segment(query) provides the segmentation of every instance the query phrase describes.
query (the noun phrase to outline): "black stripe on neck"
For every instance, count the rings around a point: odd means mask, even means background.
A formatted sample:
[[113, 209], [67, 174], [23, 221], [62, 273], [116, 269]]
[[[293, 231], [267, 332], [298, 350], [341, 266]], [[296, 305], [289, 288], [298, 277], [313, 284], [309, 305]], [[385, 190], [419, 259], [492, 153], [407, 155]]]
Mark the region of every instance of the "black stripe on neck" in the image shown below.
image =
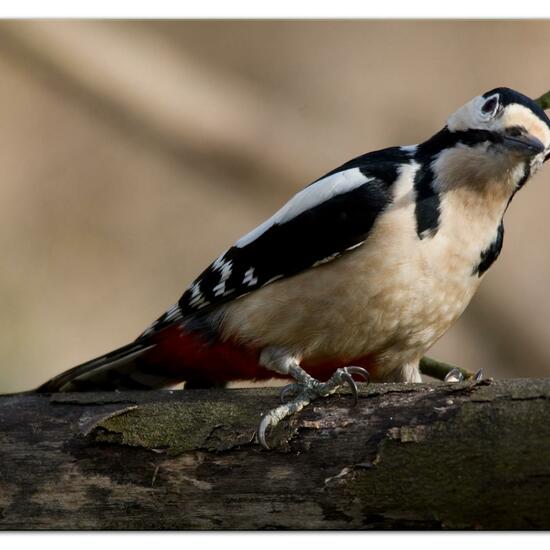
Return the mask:
[[510, 197], [507, 204], [505, 211], [506, 212], [509, 206], [516, 194], [527, 182], [531, 175], [531, 165], [527, 160], [524, 164], [524, 169], [523, 174], [517, 183], [516, 187]]
[[481, 252], [479, 264], [472, 270], [472, 275], [480, 277], [489, 269], [499, 256], [503, 246], [504, 230], [503, 220], [501, 220], [494, 238], [489, 247]]
[[452, 148], [458, 144], [462, 144], [472, 146], [485, 142], [496, 143], [502, 142], [502, 137], [498, 134], [490, 131], [473, 129], [471, 130], [451, 132], [447, 127], [445, 127], [428, 140], [418, 146], [415, 156], [415, 160], [422, 162], [428, 159], [433, 160], [433, 158], [446, 149]]
[[419, 238], [432, 237], [436, 234], [439, 228], [440, 218], [440, 198], [433, 185], [434, 181], [434, 174], [430, 163], [428, 162], [421, 165], [415, 175], [414, 186], [416, 197], [415, 213], [416, 221], [416, 230]]
[[446, 127], [418, 146], [414, 159], [420, 166], [415, 176], [414, 186], [416, 194], [416, 203], [415, 212], [417, 228], [417, 234], [420, 239], [436, 236], [440, 223], [440, 197], [434, 186], [435, 176], [432, 167], [432, 163], [441, 152], [454, 147], [458, 144], [473, 146], [486, 142], [496, 143], [503, 140], [498, 134], [483, 130], [472, 130], [452, 132]]

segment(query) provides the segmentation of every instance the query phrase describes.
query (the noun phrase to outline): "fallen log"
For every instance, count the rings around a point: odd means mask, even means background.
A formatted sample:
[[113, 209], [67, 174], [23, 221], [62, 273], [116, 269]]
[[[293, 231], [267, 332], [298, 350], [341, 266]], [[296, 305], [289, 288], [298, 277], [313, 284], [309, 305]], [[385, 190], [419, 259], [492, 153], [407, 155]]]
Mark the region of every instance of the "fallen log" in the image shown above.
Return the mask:
[[269, 434], [274, 451], [262, 450], [253, 437], [261, 413], [277, 404], [277, 389], [249, 389], [95, 393], [39, 395], [30, 393], [0, 396], [0, 529], [438, 529], [442, 528], [515, 529], [550, 529], [550, 380], [518, 379], [444, 384], [362, 384], [359, 405], [352, 409], [349, 395], [336, 395], [316, 402]]

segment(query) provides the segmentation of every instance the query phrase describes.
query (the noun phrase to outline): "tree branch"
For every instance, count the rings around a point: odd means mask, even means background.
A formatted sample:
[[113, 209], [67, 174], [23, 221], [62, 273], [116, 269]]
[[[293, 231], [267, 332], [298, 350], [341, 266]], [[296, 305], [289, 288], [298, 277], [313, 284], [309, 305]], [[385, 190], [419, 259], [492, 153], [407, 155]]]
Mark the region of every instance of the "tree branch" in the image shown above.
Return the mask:
[[263, 451], [253, 439], [260, 414], [277, 404], [277, 389], [97, 393], [41, 395], [27, 394], [0, 397], [0, 527], [6, 529], [248, 529], [274, 528], [297, 529], [421, 528], [550, 528], [550, 380], [507, 380], [428, 385], [380, 384], [362, 386], [359, 406], [350, 409], [350, 396], [332, 396], [309, 407], [272, 433], [272, 443], [279, 443], [275, 451]]
[[447, 374], [455, 369], [459, 371], [465, 379], [470, 379], [474, 377], [475, 373], [461, 367], [457, 367], [448, 363], [442, 362], [426, 356], [420, 360], [419, 368], [422, 374], [438, 380], [444, 380]]
[[550, 109], [550, 91], [548, 91], [535, 100], [535, 101], [539, 106], [545, 110]]

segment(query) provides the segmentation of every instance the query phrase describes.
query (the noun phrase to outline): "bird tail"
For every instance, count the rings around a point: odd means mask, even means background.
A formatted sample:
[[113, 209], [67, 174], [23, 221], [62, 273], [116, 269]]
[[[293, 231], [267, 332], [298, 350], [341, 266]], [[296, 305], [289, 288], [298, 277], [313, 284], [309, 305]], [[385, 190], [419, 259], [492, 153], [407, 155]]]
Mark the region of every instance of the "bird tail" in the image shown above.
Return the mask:
[[147, 372], [147, 368], [139, 359], [158, 344], [150, 341], [138, 340], [99, 357], [74, 367], [56, 376], [38, 387], [35, 391], [40, 393], [96, 391], [131, 390], [139, 390], [161, 388], [171, 386], [179, 382], [171, 377]]
[[42, 393], [129, 390], [143, 390], [169, 388], [185, 381], [185, 388], [202, 388], [219, 387], [232, 380], [263, 379], [272, 377], [258, 363], [259, 353], [253, 350], [249, 350], [231, 341], [224, 341], [178, 325], [170, 325], [157, 332], [145, 333], [133, 342], [104, 355], [67, 370], [41, 385], [34, 391]]

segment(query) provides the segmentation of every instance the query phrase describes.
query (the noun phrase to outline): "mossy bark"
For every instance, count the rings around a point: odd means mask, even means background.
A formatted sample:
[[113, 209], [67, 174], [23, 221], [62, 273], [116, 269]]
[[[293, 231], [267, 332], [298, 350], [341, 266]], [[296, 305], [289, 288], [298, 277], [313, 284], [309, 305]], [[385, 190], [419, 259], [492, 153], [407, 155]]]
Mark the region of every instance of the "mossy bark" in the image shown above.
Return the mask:
[[312, 529], [429, 528], [485, 529], [550, 528], [550, 380], [506, 380], [496, 382], [404, 385], [390, 384], [363, 386], [358, 407], [350, 408], [350, 396], [335, 396], [316, 402], [270, 435], [275, 451], [263, 451], [254, 440], [254, 432], [261, 413], [277, 404], [277, 391], [273, 389], [35, 395], [27, 394], [0, 397], [0, 528], [9, 529]]

